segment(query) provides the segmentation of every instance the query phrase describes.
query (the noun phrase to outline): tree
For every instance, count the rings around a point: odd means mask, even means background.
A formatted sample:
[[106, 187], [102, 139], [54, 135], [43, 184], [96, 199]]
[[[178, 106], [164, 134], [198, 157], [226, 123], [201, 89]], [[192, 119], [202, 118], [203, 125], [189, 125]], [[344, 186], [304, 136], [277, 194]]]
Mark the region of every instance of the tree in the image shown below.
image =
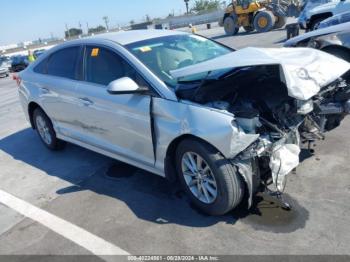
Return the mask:
[[94, 28], [89, 28], [88, 32], [89, 34], [93, 33], [97, 33], [101, 32], [106, 31], [106, 27], [105, 27], [101, 25], [98, 26]]
[[82, 30], [77, 28], [71, 28], [66, 31], [65, 32], [65, 36], [66, 38], [78, 36], [82, 34]]
[[132, 19], [129, 23], [132, 25], [136, 24], [135, 23], [134, 19], [133, 21]]
[[191, 10], [192, 11], [193, 11], [196, 13], [201, 13], [214, 10], [220, 9], [221, 5], [220, 1], [218, 0], [196, 0]]

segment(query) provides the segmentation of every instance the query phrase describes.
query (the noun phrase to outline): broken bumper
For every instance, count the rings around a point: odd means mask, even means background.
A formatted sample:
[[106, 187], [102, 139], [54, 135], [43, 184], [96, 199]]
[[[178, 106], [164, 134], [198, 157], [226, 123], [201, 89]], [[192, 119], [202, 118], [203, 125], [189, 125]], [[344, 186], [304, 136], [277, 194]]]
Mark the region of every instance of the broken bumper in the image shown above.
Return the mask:
[[319, 107], [319, 114], [321, 115], [340, 114], [350, 114], [350, 99], [344, 102], [334, 102], [325, 104], [321, 104]]
[[259, 162], [260, 158], [268, 159], [267, 165], [270, 170], [273, 182], [276, 187], [277, 191], [283, 191], [288, 174], [299, 165], [299, 155], [300, 151], [299, 142], [299, 134], [297, 130], [293, 130], [288, 133], [286, 133], [278, 139], [272, 135], [270, 139], [261, 136], [258, 140], [239, 155], [232, 161], [233, 165], [236, 166], [238, 171], [245, 181], [247, 186], [249, 196], [248, 197], [248, 207], [252, 207], [253, 196], [256, 192], [257, 189], [260, 184], [261, 175], [262, 171]]

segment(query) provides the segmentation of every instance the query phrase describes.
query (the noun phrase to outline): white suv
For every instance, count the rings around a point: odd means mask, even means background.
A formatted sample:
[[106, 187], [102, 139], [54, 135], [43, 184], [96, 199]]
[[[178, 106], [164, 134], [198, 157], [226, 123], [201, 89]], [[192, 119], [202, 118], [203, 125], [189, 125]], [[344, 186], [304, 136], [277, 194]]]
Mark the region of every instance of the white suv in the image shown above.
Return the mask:
[[299, 24], [301, 28], [308, 30], [316, 30], [320, 22], [332, 16], [345, 12], [350, 11], [350, 0], [333, 0], [324, 4], [318, 5], [319, 1], [313, 2], [308, 2], [304, 9], [301, 13], [298, 19]]

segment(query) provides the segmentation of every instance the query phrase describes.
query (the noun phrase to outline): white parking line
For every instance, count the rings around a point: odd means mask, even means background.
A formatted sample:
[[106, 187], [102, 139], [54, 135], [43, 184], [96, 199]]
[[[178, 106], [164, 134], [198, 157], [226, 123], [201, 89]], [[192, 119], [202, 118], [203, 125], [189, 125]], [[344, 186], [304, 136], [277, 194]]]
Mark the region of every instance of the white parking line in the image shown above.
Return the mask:
[[128, 252], [81, 228], [52, 214], [18, 198], [0, 189], [0, 203], [1, 203], [23, 215], [45, 226], [51, 230], [71, 241], [82, 247], [86, 249], [92, 253], [99, 256], [108, 255], [130, 255]]

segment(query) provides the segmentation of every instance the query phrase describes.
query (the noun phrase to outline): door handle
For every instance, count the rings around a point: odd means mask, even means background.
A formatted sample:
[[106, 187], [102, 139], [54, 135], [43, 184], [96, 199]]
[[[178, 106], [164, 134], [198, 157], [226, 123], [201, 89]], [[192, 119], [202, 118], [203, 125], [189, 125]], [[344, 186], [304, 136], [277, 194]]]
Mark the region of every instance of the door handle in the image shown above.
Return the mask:
[[40, 89], [43, 94], [47, 94], [51, 92], [50, 91], [49, 89], [45, 87], [41, 87]]
[[93, 104], [94, 102], [88, 98], [79, 98], [79, 99], [84, 105], [85, 106], [89, 106]]

